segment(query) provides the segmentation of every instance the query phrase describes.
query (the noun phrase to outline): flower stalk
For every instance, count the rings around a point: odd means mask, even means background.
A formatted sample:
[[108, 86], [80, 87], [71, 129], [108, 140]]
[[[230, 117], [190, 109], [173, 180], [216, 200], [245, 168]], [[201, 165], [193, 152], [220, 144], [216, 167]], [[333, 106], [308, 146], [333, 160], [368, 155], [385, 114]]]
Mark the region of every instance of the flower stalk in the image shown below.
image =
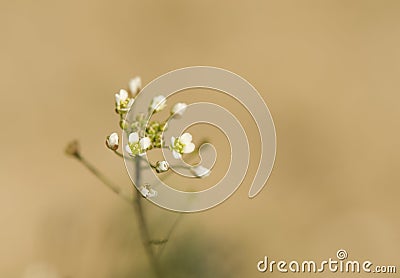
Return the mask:
[[[136, 115], [134, 122], [127, 121], [126, 117], [135, 101], [136, 96], [138, 95], [142, 86], [140, 77], [136, 77], [131, 79], [128, 85], [129, 91], [122, 89], [115, 95], [115, 110], [119, 117], [119, 123], [121, 128], [128, 136], [128, 143], [122, 148], [126, 151], [127, 155], [122, 152], [118, 151], [119, 145], [119, 136], [115, 132], [106, 137], [106, 146], [118, 156], [122, 158], [134, 161], [135, 173], [134, 182], [138, 190], [134, 190], [134, 194], [130, 196], [125, 195], [120, 189], [120, 187], [116, 185], [105, 176], [101, 172], [82, 156], [78, 142], [74, 141], [67, 146], [66, 153], [77, 160], [101, 181], [106, 186], [134, 208], [139, 228], [140, 237], [151, 266], [156, 277], [163, 277], [162, 274], [159, 259], [170, 237], [181, 218], [182, 214], [179, 214], [175, 221], [166, 235], [165, 239], [155, 240], [151, 238], [149, 226], [146, 220], [143, 202], [146, 198], [156, 196], [157, 192], [151, 188], [149, 184], [142, 184], [141, 170], [145, 167], [141, 165], [143, 161], [149, 164], [157, 173], [171, 172], [168, 161], [159, 161], [152, 163], [146, 160], [144, 156], [146, 152], [155, 149], [170, 149], [175, 159], [181, 159], [184, 154], [192, 153], [195, 148], [191, 133], [185, 133], [180, 136], [171, 138], [169, 147], [165, 143], [164, 136], [164, 132], [168, 127], [168, 122], [173, 118], [180, 118], [186, 110], [188, 105], [185, 103], [177, 103], [171, 108], [170, 113], [167, 119], [161, 122], [155, 121], [147, 123], [145, 119], [147, 118], [143, 113]], [[164, 109], [167, 105], [167, 100], [164, 96], [160, 95], [153, 98], [148, 108], [148, 113], [156, 113]], [[207, 176], [211, 170], [201, 167], [191, 167], [195, 177], [201, 178]], [[155, 252], [155, 245], [159, 246], [158, 252]]]
[[[155, 254], [151, 244], [151, 239], [149, 233], [149, 229], [147, 223], [145, 219], [142, 201], [143, 197], [136, 191], [136, 203], [135, 201], [137, 218], [141, 236], [142, 242], [148, 257], [151, 264], [154, 268], [154, 271], [157, 277], [162, 277], [158, 259]], [[140, 169], [140, 159], [136, 158], [135, 164], [136, 170], [136, 174], [135, 178], [136, 180], [136, 184], [140, 184], [141, 180]]]

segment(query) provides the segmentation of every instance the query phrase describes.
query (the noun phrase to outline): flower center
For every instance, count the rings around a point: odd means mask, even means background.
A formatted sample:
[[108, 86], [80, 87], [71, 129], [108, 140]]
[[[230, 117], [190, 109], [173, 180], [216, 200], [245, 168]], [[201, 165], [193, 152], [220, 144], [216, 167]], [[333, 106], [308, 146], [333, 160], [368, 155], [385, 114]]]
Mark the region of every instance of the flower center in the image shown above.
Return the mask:
[[177, 138], [176, 138], [174, 142], [174, 148], [177, 152], [182, 153], [183, 153], [183, 150], [185, 145]]
[[120, 107], [123, 108], [127, 108], [128, 107], [129, 99], [129, 98], [124, 101], [120, 101]]
[[130, 149], [131, 149], [133, 155], [136, 155], [141, 153], [142, 151], [139, 143], [138, 142], [136, 143], [130, 143], [128, 144]]

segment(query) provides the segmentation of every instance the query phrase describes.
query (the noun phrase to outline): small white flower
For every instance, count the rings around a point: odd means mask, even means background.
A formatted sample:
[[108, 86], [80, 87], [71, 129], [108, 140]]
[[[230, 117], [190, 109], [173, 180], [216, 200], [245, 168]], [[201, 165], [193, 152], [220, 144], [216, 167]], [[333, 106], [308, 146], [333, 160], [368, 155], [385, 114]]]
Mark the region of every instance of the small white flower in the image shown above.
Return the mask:
[[173, 153], [174, 158], [178, 159], [182, 157], [180, 156], [185, 153], [190, 153], [194, 151], [195, 147], [195, 146], [192, 142], [192, 135], [189, 133], [185, 133], [180, 136], [181, 137], [175, 138], [176, 137], [171, 137], [171, 146], [170, 146]]
[[147, 137], [139, 138], [139, 134], [136, 132], [134, 132], [130, 134], [128, 139], [128, 143], [125, 148], [128, 153], [132, 156], [141, 155], [139, 156], [144, 155], [146, 150], [151, 146], [151, 142], [150, 138]]
[[145, 197], [147, 197], [147, 196], [149, 192], [149, 190], [144, 186], [143, 185], [140, 189], [140, 193]]
[[155, 110], [155, 112], [158, 112], [162, 110], [166, 107], [166, 98], [164, 96], [160, 95], [155, 97], [152, 100], [150, 107], [151, 110]]
[[115, 98], [116, 104], [120, 104], [122, 102], [126, 101], [128, 98], [128, 92], [126, 90], [122, 89], [118, 92], [120, 93], [115, 94]]
[[126, 90], [122, 89], [118, 92], [120, 93], [115, 94], [115, 98], [116, 106], [117, 111], [126, 112], [130, 109], [134, 102], [134, 100], [133, 98], [129, 98], [128, 92]]
[[106, 140], [106, 144], [109, 149], [114, 150], [114, 151], [118, 149], [119, 143], [119, 139], [118, 134], [114, 132], [108, 136]]
[[199, 165], [194, 167], [193, 167], [190, 169], [193, 174], [197, 177], [202, 178], [206, 177], [210, 175], [211, 170], [203, 166]]
[[175, 115], [173, 116], [178, 116], [178, 117], [182, 116], [185, 111], [186, 111], [187, 105], [186, 103], [176, 103], [172, 108], [171, 110], [171, 114]]
[[141, 88], [142, 84], [141, 82], [141, 78], [138, 76], [134, 78], [132, 78], [129, 82], [129, 89], [132, 94], [136, 94]]
[[154, 197], [157, 196], [157, 191], [151, 188], [149, 184], [146, 184], [142, 186], [139, 189], [139, 190], [143, 197], [148, 198]]
[[156, 168], [155, 168], [158, 173], [165, 172], [169, 170], [169, 165], [167, 161], [158, 161], [156, 164]]

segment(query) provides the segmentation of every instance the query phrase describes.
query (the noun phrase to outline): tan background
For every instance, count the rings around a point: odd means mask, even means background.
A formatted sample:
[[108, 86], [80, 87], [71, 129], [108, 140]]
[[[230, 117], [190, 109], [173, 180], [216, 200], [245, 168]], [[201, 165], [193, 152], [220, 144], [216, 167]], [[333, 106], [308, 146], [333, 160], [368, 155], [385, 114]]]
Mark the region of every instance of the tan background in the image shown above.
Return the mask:
[[[113, 94], [133, 76], [139, 74], [145, 83], [170, 70], [190, 65], [210, 65], [228, 69], [246, 78], [261, 92], [273, 115], [277, 130], [278, 146], [276, 164], [267, 186], [258, 198], [247, 200], [248, 178], [236, 194], [221, 206], [207, 212], [185, 216], [166, 250], [165, 257], [172, 260], [174, 244], [186, 236], [190, 242], [204, 242], [201, 256], [193, 256], [192, 265], [206, 263], [235, 277], [271, 277], [256, 272], [256, 262], [266, 254], [274, 259], [323, 260], [334, 256], [338, 249], [345, 248], [352, 259], [368, 259], [377, 264], [400, 265], [399, 182], [399, 151], [400, 1], [62, 1], [4, 1], [0, 3], [0, 85], [1, 93], [0, 268], [0, 277], [133, 277], [139, 267], [147, 268], [147, 262], [138, 239], [136, 223], [131, 209], [100, 184], [98, 180], [76, 162], [64, 155], [63, 148], [74, 137], [80, 140], [84, 154], [109, 176], [129, 188], [129, 182], [122, 162], [104, 147], [104, 136], [117, 128], [117, 116], [113, 111]], [[152, 226], [161, 234], [175, 217], [149, 205]], [[338, 277], [342, 275], [325, 273], [320, 277]], [[198, 277], [216, 276], [208, 273]]]

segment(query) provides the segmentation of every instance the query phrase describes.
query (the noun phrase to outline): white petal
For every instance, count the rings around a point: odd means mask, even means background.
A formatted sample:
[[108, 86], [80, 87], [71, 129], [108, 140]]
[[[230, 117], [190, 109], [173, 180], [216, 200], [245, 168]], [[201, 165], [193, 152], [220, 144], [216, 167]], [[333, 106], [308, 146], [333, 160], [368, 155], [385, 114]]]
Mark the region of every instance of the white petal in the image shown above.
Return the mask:
[[121, 101], [125, 101], [128, 97], [128, 92], [126, 90], [122, 89], [121, 89], [119, 93], [119, 96]]
[[147, 195], [147, 197], [151, 197], [149, 198], [153, 197], [156, 197], [157, 195], [157, 191], [153, 190], [155, 189], [150, 189]]
[[181, 158], [181, 154], [177, 152], [174, 150], [173, 149], [172, 153], [175, 159], [180, 159]]
[[171, 139], [171, 145], [173, 148], [176, 138], [172, 136]]
[[117, 133], [113, 133], [107, 137], [106, 143], [107, 147], [113, 150], [116, 150], [118, 148], [119, 142], [118, 134]]
[[110, 144], [118, 144], [119, 138], [117, 133], [113, 133], [109, 136], [109, 140]]
[[134, 132], [130, 134], [129, 137], [129, 143], [133, 144], [138, 142], [139, 140], [139, 136], [137, 132]]
[[154, 97], [152, 100], [151, 105], [151, 107], [153, 110], [157, 107], [158, 103], [158, 97]]
[[164, 102], [161, 102], [157, 109], [157, 111], [159, 111], [163, 110], [166, 106], [166, 101], [162, 101]]
[[116, 104], [120, 104], [120, 98], [119, 94], [115, 94], [115, 100]]
[[146, 137], [145, 137], [141, 139], [140, 140], [139, 145], [140, 143], [141, 148], [145, 150], [145, 148], [146, 150], [149, 146], [150, 148], [151, 142], [150, 138]]
[[155, 97], [154, 97], [151, 104], [151, 109], [158, 111], [162, 110], [165, 106], [165, 102], [166, 100], [164, 96], [160, 95]]
[[183, 149], [183, 152], [186, 153], [190, 153], [194, 151], [195, 147], [196, 146], [192, 143], [188, 143], [190, 144], [185, 145]]
[[173, 107], [172, 106], [171, 113], [176, 115], [178, 116], [182, 116], [185, 111], [187, 107], [187, 104], [185, 103], [176, 103]]
[[195, 176], [200, 177], [207, 177], [210, 173], [211, 172], [210, 169], [207, 168], [200, 165], [192, 168], [191, 167], [191, 171]]
[[110, 149], [115, 151], [116, 150], [117, 150], [119, 144], [119, 140], [118, 135], [117, 133], [113, 133], [109, 135], [106, 140], [106, 146]]
[[185, 145], [191, 143], [192, 139], [192, 135], [189, 133], [185, 133], [179, 137], [180, 142]]
[[132, 155], [132, 151], [130, 147], [128, 146], [130, 145], [126, 145], [125, 148], [125, 149], [128, 153], [128, 154]]
[[156, 102], [159, 104], [165, 101], [165, 97], [162, 95], [158, 95], [160, 96], [155, 97]]
[[147, 197], [149, 193], [149, 191], [146, 187], [142, 186], [140, 189], [140, 193], [145, 197]]
[[134, 77], [136, 78], [132, 78], [129, 82], [129, 88], [132, 94], [135, 94], [141, 87], [141, 78], [139, 77]]

